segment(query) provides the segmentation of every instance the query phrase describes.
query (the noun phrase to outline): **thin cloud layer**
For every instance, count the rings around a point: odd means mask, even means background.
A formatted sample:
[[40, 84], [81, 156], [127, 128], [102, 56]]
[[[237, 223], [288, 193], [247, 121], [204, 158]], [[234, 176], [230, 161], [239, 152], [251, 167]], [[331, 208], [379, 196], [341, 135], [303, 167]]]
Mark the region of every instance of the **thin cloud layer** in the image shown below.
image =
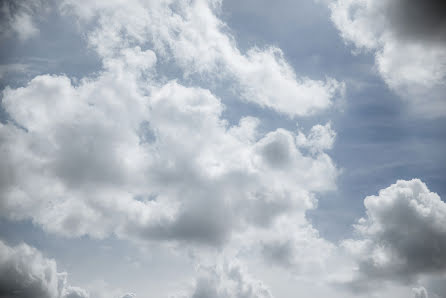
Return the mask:
[[446, 45], [445, 34], [446, 30], [445, 15], [445, 7], [443, 1], [410, 1], [400, 0], [396, 1], [382, 0], [377, 1], [359, 0], [338, 0], [330, 2], [331, 16], [333, 22], [346, 42], [351, 43], [359, 50], [364, 50], [374, 53], [376, 66], [380, 74], [388, 86], [395, 91], [404, 99], [412, 103], [415, 112], [424, 117], [433, 117], [446, 115], [446, 100], [444, 95], [446, 90]]

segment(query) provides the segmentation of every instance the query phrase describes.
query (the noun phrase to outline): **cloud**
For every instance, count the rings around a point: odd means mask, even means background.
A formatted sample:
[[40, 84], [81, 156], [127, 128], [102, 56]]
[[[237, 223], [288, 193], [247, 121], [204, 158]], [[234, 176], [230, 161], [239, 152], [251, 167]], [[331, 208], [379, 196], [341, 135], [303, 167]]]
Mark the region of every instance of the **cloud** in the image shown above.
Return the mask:
[[[88, 236], [101, 239], [113, 235], [120, 239], [194, 246], [245, 248], [267, 259], [269, 263], [309, 273], [315, 266], [319, 269], [333, 247], [321, 238], [305, 217], [305, 212], [316, 206], [316, 194], [336, 189], [337, 168], [327, 153], [336, 136], [330, 125], [316, 125], [308, 132], [279, 128], [268, 131], [259, 130], [260, 119], [246, 115], [233, 124], [224, 118], [225, 102], [204, 87], [218, 82], [231, 87], [243, 99], [292, 117], [307, 116], [331, 106], [335, 95], [343, 92], [343, 84], [331, 79], [319, 81], [297, 76], [280, 49], [269, 47], [241, 52], [225, 25], [217, 16], [220, 3], [200, 1], [193, 2], [131, 1], [123, 5], [121, 1], [67, 2], [60, 7], [67, 13], [75, 13], [88, 30], [86, 36], [102, 61], [103, 69], [93, 76], [74, 81], [64, 75], [39, 75], [20, 88], [3, 89], [2, 106], [8, 115], [8, 122], [0, 124], [0, 198], [0, 215], [11, 220], [29, 220], [51, 233], [71, 237]], [[232, 266], [208, 271], [196, 284], [195, 297], [209, 292], [217, 297], [271, 297], [265, 287]], [[166, 79], [162, 70], [163, 63], [172, 63], [179, 68], [187, 83]], [[67, 297], [84, 294], [80, 288], [65, 287]]]
[[331, 16], [342, 37], [346, 42], [354, 44], [357, 49], [373, 52], [375, 56], [375, 63], [380, 74], [389, 87], [398, 93], [403, 98], [411, 102], [415, 112], [425, 117], [432, 117], [445, 115], [446, 111], [445, 97], [446, 83], [446, 34], [445, 9], [443, 1], [410, 1], [400, 0], [396, 1], [384, 0], [375, 1], [363, 0], [339, 0], [330, 2]]
[[225, 263], [207, 267], [199, 266], [199, 276], [191, 295], [187, 297], [196, 298], [271, 298], [273, 297], [268, 288], [260, 281], [254, 279], [236, 262], [229, 263], [225, 262]]
[[420, 287], [418, 288], [414, 288], [412, 289], [414, 296], [414, 298], [427, 298], [429, 297], [427, 292], [425, 288], [424, 287]]
[[29, 219], [51, 232], [73, 237], [84, 235], [102, 238], [114, 233], [122, 238], [134, 238], [152, 241], [181, 241], [221, 246], [236, 232], [243, 231], [248, 226], [269, 226], [278, 215], [288, 212], [289, 207], [303, 212], [315, 205], [313, 193], [334, 190], [338, 170], [324, 150], [331, 146], [331, 136], [321, 137], [333, 134], [328, 127], [315, 126], [307, 139], [304, 134], [280, 129], [261, 135], [257, 130], [258, 119], [251, 117], [242, 118], [239, 124], [230, 126], [222, 116], [224, 104], [207, 89], [183, 86], [174, 81], [160, 83], [153, 79], [157, 58], [154, 52], [135, 47], [121, 50], [115, 57], [104, 58], [104, 70], [94, 79], [85, 78], [74, 86], [68, 77], [44, 75], [36, 77], [25, 87], [4, 90], [2, 105], [12, 120], [0, 126], [0, 149], [5, 158], [1, 162], [2, 215], [15, 220]]
[[287, 217], [285, 216], [279, 219], [272, 228], [260, 235], [254, 238], [259, 249], [263, 260], [269, 265], [274, 265], [289, 271], [298, 276], [304, 276], [310, 274], [315, 275], [324, 272], [327, 260], [333, 256], [335, 246], [319, 236], [317, 231], [303, 220], [299, 223], [296, 219], [296, 215]]
[[343, 246], [357, 259], [359, 267], [359, 275], [352, 285], [359, 288], [367, 287], [375, 281], [379, 282], [393, 280], [405, 283], [410, 283], [417, 280], [422, 275], [436, 275], [446, 272], [446, 231], [444, 223], [446, 219], [446, 205], [436, 193], [430, 192], [426, 185], [418, 179], [407, 181], [401, 180], [385, 189], [381, 190], [377, 196], [368, 196], [364, 202], [366, 209], [367, 217], [361, 219], [354, 227], [360, 238], [343, 241]]
[[11, 247], [0, 241], [0, 297], [35, 298], [89, 298], [88, 292], [80, 288], [67, 285], [67, 273], [57, 273], [57, 266], [54, 260], [46, 258], [36, 249], [25, 244]]
[[290, 116], [305, 116], [331, 107], [333, 99], [343, 95], [344, 85], [329, 77], [324, 81], [297, 76], [279, 48], [271, 46], [262, 49], [254, 47], [243, 53], [238, 48], [235, 40], [224, 22], [219, 19], [217, 15], [222, 1], [207, 1], [203, 0], [191, 1], [159, 1], [155, 2], [131, 1], [131, 6], [117, 1], [99, 1], [94, 4], [67, 0], [64, 6], [64, 10], [77, 15], [87, 23], [98, 18], [99, 25], [89, 35], [90, 44], [102, 56], [110, 56], [118, 49], [131, 43], [141, 44], [148, 43], [152, 45], [154, 50], [163, 60], [174, 61], [186, 77], [196, 76], [223, 83], [226, 89], [229, 83], [230, 89], [235, 90], [238, 97], [242, 99]]
[[42, 14], [46, 13], [49, 9], [49, 3], [45, 0], [17, 0], [15, 1], [7, 0], [0, 3], [0, 37], [4, 38], [13, 36], [18, 38], [19, 40], [24, 41], [29, 39], [38, 35], [39, 31], [38, 26], [36, 22]]
[[29, 70], [29, 65], [25, 64], [16, 63], [14, 64], [4, 64], [0, 65], [0, 79], [4, 79], [11, 76], [15, 74], [22, 74]]
[[444, 1], [436, 0], [429, 0], [425, 1], [419, 0], [413, 1], [403, 0], [399, 0], [394, 2], [389, 6], [390, 10], [388, 12], [390, 17], [390, 21], [396, 33], [405, 37], [410, 38], [432, 40], [436, 40], [442, 42], [446, 42], [446, 6]]

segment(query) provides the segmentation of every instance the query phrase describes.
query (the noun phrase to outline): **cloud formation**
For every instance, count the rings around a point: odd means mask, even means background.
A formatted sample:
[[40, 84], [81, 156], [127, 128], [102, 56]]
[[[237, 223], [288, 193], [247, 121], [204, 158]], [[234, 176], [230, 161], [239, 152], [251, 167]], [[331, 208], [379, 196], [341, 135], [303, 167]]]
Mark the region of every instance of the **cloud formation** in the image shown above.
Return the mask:
[[103, 59], [106, 68], [96, 79], [84, 79], [75, 87], [67, 77], [45, 75], [34, 78], [27, 86], [16, 89], [6, 88], [3, 93], [3, 106], [11, 118], [10, 122], [0, 125], [1, 151], [3, 155], [1, 171], [2, 214], [12, 219], [31, 219], [48, 231], [69, 236], [88, 235], [101, 238], [114, 233], [121, 237], [134, 237], [151, 240], [181, 241], [219, 245], [228, 240], [233, 231], [243, 230], [246, 225], [268, 226], [274, 218], [294, 207], [302, 212], [314, 206], [313, 193], [334, 190], [338, 170], [323, 149], [329, 149], [334, 134], [329, 126], [316, 126], [308, 139], [303, 133], [280, 129], [261, 135], [257, 129], [258, 119], [251, 117], [242, 118], [239, 124], [230, 126], [222, 117], [223, 103], [208, 90], [194, 87], [185, 87], [174, 81], [163, 84], [143, 79], [152, 76], [157, 59], [153, 51], [136, 48], [121, 50], [119, 57]]
[[420, 287], [418, 288], [413, 288], [413, 290], [414, 298], [427, 298], [429, 297], [427, 292], [425, 288], [424, 287]]
[[260, 281], [253, 279], [237, 262], [218, 264], [214, 266], [199, 268], [199, 276], [195, 284], [195, 287], [189, 297], [194, 298], [273, 298], [273, 297], [268, 288]]
[[22, 41], [25, 41], [38, 35], [39, 31], [38, 27], [36, 23], [41, 17], [44, 14], [48, 12], [50, 6], [47, 0], [35, 0], [31, 1], [25, 0], [6, 0], [1, 2], [0, 7], [0, 38], [17, 38]]
[[[287, 61], [285, 52], [274, 46], [240, 50], [229, 28], [219, 19], [220, 1], [74, 1], [66, 0], [58, 7], [67, 15], [77, 17], [89, 43], [101, 60], [103, 68], [94, 74], [75, 81], [64, 75], [39, 75], [20, 88], [4, 88], [2, 95], [2, 107], [9, 117], [0, 127], [0, 215], [10, 220], [28, 220], [50, 233], [71, 237], [88, 236], [99, 239], [115, 236], [120, 239], [183, 245], [197, 249], [212, 247], [224, 252], [243, 253], [293, 274], [322, 288], [320, 293], [332, 291], [329, 282], [348, 269], [339, 269], [338, 247], [322, 238], [306, 217], [306, 211], [316, 207], [318, 194], [334, 190], [339, 171], [327, 152], [332, 148], [337, 134], [330, 123], [314, 125], [309, 131], [276, 128], [266, 131], [258, 118], [246, 114], [233, 124], [225, 118], [225, 99], [214, 95], [213, 86], [228, 88], [240, 99], [286, 116], [287, 120], [310, 115], [330, 108], [338, 96], [342, 96], [344, 84], [333, 79], [315, 80], [297, 74]], [[437, 275], [444, 272], [446, 260], [445, 224], [446, 214], [444, 203], [419, 180], [400, 181], [365, 201], [367, 216], [355, 226], [359, 238], [343, 241], [349, 259], [343, 265], [354, 261], [359, 267], [350, 285], [362, 290], [384, 280], [406, 283], [406, 295], [420, 276]], [[444, 82], [444, 65], [434, 63], [443, 59], [441, 33], [426, 34], [435, 29], [427, 22], [418, 24], [419, 29], [402, 26], [407, 20], [382, 14], [380, 2], [338, 0], [332, 4], [333, 19], [346, 39], [367, 50], [376, 51], [379, 69], [389, 85], [400, 92], [406, 87], [419, 95], [431, 86], [435, 97]], [[55, 262], [44, 258], [39, 252], [25, 245], [14, 248], [3, 245], [1, 268], [16, 268], [14, 283], [6, 279], [2, 285], [6, 294], [21, 297], [89, 297], [85, 290], [67, 285], [66, 274], [58, 273]], [[201, 266], [195, 286], [188, 297], [242, 298], [273, 297], [264, 284], [252, 278], [236, 263]], [[171, 79], [162, 69], [166, 65], [173, 66], [181, 78]], [[414, 288], [413, 293], [418, 297], [428, 297], [425, 288]], [[404, 11], [403, 2], [395, 2], [395, 11]], [[374, 17], [382, 21], [374, 28], [371, 22]], [[355, 10], [352, 16], [348, 13], [353, 6]]]
[[66, 0], [63, 6], [65, 10], [78, 16], [87, 23], [97, 19], [99, 24], [89, 35], [90, 44], [103, 56], [109, 56], [121, 47], [133, 42], [142, 45], [150, 44], [162, 60], [174, 61], [187, 77], [197, 75], [202, 78], [224, 82], [237, 92], [239, 98], [290, 116], [305, 116], [326, 109], [332, 105], [333, 99], [343, 95], [344, 84], [331, 78], [323, 81], [297, 76], [279, 48], [271, 46], [262, 49], [255, 47], [242, 53], [238, 48], [235, 40], [226, 24], [217, 17], [221, 6], [221, 1], [209, 0], [186, 1], [182, 0], [144, 1], [133, 0], [130, 4], [124, 4], [118, 1], [96, 1], [94, 5], [89, 2]]
[[84, 290], [80, 288], [68, 285], [67, 280], [67, 274], [57, 272], [57, 267], [56, 262], [52, 259], [45, 258], [38, 250], [25, 244], [11, 247], [0, 241], [0, 297], [17, 298], [88, 298], [89, 294]]
[[343, 246], [357, 259], [359, 267], [359, 278], [353, 282], [352, 286], [360, 288], [372, 285], [374, 281], [384, 281], [395, 280], [405, 283], [410, 283], [417, 280], [421, 275], [434, 275], [444, 273], [446, 269], [446, 231], [445, 227], [446, 215], [446, 205], [436, 193], [430, 192], [426, 185], [418, 179], [407, 181], [401, 180], [385, 189], [381, 190], [377, 196], [367, 197], [364, 201], [367, 217], [361, 219], [355, 226], [359, 239], [343, 241]]
[[446, 38], [445, 7], [443, 2], [431, 0], [427, 1], [383, 0], [376, 1], [366, 0], [337, 0], [330, 3], [332, 21], [338, 29], [342, 37], [346, 42], [351, 43], [359, 50], [369, 51], [375, 53], [375, 61], [377, 68], [387, 85], [405, 99], [412, 103], [415, 112], [425, 117], [433, 117], [446, 115], [446, 100], [444, 96], [446, 88]]

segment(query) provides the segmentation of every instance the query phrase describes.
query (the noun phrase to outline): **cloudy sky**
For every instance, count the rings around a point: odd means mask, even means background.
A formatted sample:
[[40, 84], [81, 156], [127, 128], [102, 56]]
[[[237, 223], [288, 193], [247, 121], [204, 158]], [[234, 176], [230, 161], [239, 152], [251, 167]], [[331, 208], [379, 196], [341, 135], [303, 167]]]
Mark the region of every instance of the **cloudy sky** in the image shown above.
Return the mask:
[[97, 0], [1, 0], [0, 17], [0, 298], [367, 298], [446, 298], [446, 291], [446, 165], [446, 5], [440, 0]]

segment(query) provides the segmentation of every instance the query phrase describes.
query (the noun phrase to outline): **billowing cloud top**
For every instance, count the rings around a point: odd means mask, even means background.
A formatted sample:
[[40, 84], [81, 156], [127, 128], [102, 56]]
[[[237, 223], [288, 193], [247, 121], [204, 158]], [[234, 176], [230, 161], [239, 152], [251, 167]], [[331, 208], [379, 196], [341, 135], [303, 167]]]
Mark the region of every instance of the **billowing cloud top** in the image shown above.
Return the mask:
[[[294, 69], [283, 50], [274, 45], [239, 47], [232, 31], [222, 19], [222, 2], [217, 0], [135, 0], [65, 1], [4, 1], [1, 5], [0, 39], [17, 39], [23, 44], [39, 37], [39, 22], [47, 12], [73, 21], [100, 64], [99, 69], [78, 79], [62, 73], [36, 75], [24, 84], [12, 84], [1, 91], [0, 130], [0, 218], [9, 224], [31, 224], [48, 237], [98, 243], [130, 243], [138, 252], [116, 248], [113, 263], [121, 259], [153, 258], [169, 253], [169, 262], [178, 257], [189, 270], [180, 280], [168, 281], [173, 290], [169, 297], [186, 298], [279, 298], [263, 278], [278, 288], [285, 283], [299, 286], [304, 294], [317, 297], [369, 297], [376, 294], [381, 297], [428, 297], [442, 294], [431, 284], [446, 274], [446, 204], [420, 180], [400, 181], [365, 199], [366, 215], [354, 225], [355, 235], [336, 243], [323, 238], [309, 219], [308, 212], [317, 207], [319, 197], [337, 190], [337, 180], [342, 171], [330, 152], [337, 139], [336, 128], [328, 114], [345, 94], [345, 83], [329, 76], [313, 79]], [[444, 103], [446, 60], [443, 3], [431, 1], [398, 1], [339, 0], [330, 2], [331, 18], [344, 39], [358, 49], [375, 53], [377, 67], [388, 86], [415, 104], [432, 103], [417, 110], [429, 116], [443, 115], [446, 111]], [[41, 298], [153, 297], [151, 292], [135, 294], [99, 283], [89, 282], [82, 288], [69, 285], [67, 272], [59, 272], [55, 261], [27, 244], [13, 246], [0, 239], [0, 297]], [[15, 70], [26, 71], [28, 66], [16, 63], [0, 68], [0, 79]], [[249, 107], [235, 116], [227, 112], [239, 106]], [[271, 115], [281, 120], [267, 125], [262, 120]], [[152, 267], [135, 262], [135, 267], [148, 270]], [[142, 281], [148, 271], [137, 274]], [[164, 268], [168, 262], [162, 259], [159, 266]], [[297, 126], [297, 120], [308, 124]]]
[[57, 266], [54, 260], [46, 258], [36, 249], [25, 244], [20, 245], [15, 247], [11, 247], [0, 241], [0, 297], [34, 298], [89, 298], [88, 292], [80, 288], [67, 285], [67, 274], [57, 272]]
[[425, 1], [421, 0], [410, 1], [402, 0], [393, 1], [389, 0], [338, 0], [330, 2], [333, 22], [339, 30], [344, 40], [354, 44], [356, 48], [374, 52], [377, 69], [389, 87], [414, 104], [414, 111], [420, 115], [426, 117], [444, 116], [446, 112], [445, 88], [446, 84], [446, 9], [444, 1], [432, 0]]

